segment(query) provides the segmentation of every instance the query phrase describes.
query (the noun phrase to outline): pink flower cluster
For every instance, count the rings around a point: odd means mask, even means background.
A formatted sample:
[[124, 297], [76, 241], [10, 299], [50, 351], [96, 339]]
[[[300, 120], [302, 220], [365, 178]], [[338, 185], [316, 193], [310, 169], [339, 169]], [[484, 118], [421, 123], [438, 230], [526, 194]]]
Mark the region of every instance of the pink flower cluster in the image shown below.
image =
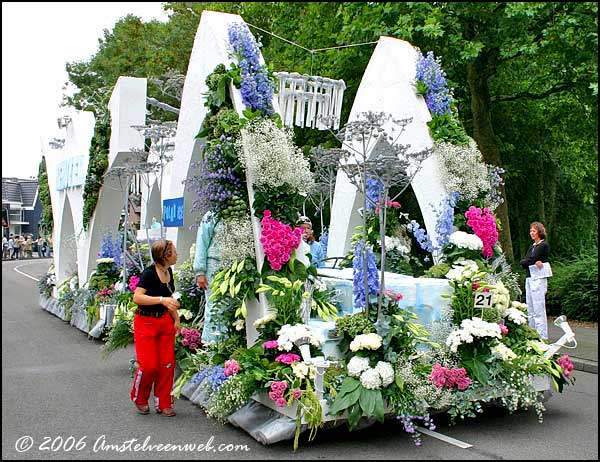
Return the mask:
[[237, 361], [233, 359], [229, 360], [226, 360], [224, 364], [224, 375], [228, 377], [236, 374], [240, 371], [240, 367]]
[[104, 302], [106, 301], [115, 295], [114, 288], [114, 284], [113, 284], [109, 287], [105, 287], [100, 290], [97, 294], [96, 296], [100, 302]]
[[439, 388], [445, 386], [448, 388], [452, 388], [456, 385], [460, 391], [466, 390], [473, 381], [466, 376], [466, 370], [463, 368], [456, 368], [450, 369], [443, 367], [439, 364], [435, 364], [431, 374], [428, 378]]
[[274, 349], [278, 348], [278, 342], [275, 340], [269, 340], [271, 341], [267, 341], [262, 344], [262, 347], [268, 349]]
[[285, 364], [290, 365], [294, 362], [297, 362], [301, 360], [300, 356], [297, 355], [292, 353], [287, 353], [289, 354], [282, 354], [278, 356], [274, 361], [279, 362]]
[[[385, 207], [390, 207], [395, 208], [397, 209], [401, 207], [401, 205], [400, 203], [396, 201], [392, 201], [388, 199], [386, 199], [384, 203]], [[378, 214], [379, 214], [380, 210], [380, 206], [382, 201], [380, 201], [376, 207], [375, 209], [375, 213]]]
[[384, 291], [384, 294], [393, 301], [398, 301], [402, 299], [403, 297], [404, 296], [400, 293], [397, 293], [389, 289]]
[[566, 377], [570, 377], [571, 373], [574, 368], [574, 366], [572, 362], [570, 362], [570, 359], [568, 355], [564, 355], [566, 356], [560, 357], [557, 361], [557, 362], [562, 369], [565, 376]]
[[272, 269], [279, 271], [285, 263], [289, 261], [292, 251], [300, 245], [302, 237], [303, 228], [298, 227], [293, 229], [291, 227], [271, 218], [271, 212], [265, 209], [262, 221], [262, 231], [260, 241], [263, 247], [266, 256]]
[[491, 213], [488, 208], [481, 209], [473, 206], [471, 206], [465, 214], [468, 226], [472, 228], [474, 232], [483, 242], [483, 256], [490, 258], [493, 254], [493, 247], [498, 240], [498, 235], [496, 223], [496, 218]]
[[285, 407], [287, 404], [286, 400], [283, 397], [285, 390], [289, 387], [285, 381], [280, 381], [278, 382], [273, 382], [271, 385], [271, 392], [268, 393], [270, 399], [276, 402], [277, 406], [281, 407]]
[[200, 333], [196, 329], [190, 328], [185, 328], [185, 327], [181, 329], [181, 333], [183, 337], [182, 342], [182, 346], [187, 346], [191, 350], [196, 350], [201, 344]]
[[499, 327], [502, 335], [508, 334], [509, 330], [504, 324], [499, 324]]
[[131, 276], [129, 279], [129, 287], [132, 292], [135, 291], [136, 288], [140, 280], [140, 277], [136, 276]]

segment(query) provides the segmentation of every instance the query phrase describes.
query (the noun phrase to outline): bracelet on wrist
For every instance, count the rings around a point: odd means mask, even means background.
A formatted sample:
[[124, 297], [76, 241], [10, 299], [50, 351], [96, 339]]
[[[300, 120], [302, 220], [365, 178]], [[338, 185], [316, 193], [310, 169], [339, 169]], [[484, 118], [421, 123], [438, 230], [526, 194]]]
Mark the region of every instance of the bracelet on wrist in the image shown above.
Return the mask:
[[160, 296], [159, 303], [161, 303], [162, 305], [163, 300], [163, 296]]

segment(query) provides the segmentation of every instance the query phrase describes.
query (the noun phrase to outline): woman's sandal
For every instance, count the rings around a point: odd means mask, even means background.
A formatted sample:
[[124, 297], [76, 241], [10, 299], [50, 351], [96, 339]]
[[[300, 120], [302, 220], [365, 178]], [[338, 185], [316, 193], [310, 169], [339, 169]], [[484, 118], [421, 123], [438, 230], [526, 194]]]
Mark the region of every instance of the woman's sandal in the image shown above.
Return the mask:
[[143, 415], [146, 415], [150, 413], [149, 405], [142, 405], [136, 404], [137, 412]]
[[176, 411], [171, 407], [167, 408], [166, 408], [161, 411], [156, 411], [160, 414], [164, 416], [171, 417], [176, 415]]

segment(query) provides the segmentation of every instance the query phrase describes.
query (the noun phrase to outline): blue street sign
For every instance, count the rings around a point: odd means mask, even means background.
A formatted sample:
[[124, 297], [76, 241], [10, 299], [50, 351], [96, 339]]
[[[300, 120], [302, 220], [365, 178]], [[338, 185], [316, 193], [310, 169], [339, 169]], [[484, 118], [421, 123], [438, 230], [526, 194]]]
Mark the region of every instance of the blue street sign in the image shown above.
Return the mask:
[[163, 226], [168, 227], [179, 227], [183, 226], [184, 222], [184, 197], [178, 197], [180, 198], [168, 199], [163, 200]]

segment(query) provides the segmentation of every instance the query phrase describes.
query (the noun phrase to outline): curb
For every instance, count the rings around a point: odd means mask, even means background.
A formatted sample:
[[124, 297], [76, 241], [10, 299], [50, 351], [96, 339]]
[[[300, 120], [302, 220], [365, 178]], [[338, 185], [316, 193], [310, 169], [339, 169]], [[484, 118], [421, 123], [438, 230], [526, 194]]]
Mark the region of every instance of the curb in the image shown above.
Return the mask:
[[594, 361], [572, 357], [570, 357], [570, 361], [574, 364], [574, 370], [577, 370], [594, 374], [598, 374], [598, 362]]

